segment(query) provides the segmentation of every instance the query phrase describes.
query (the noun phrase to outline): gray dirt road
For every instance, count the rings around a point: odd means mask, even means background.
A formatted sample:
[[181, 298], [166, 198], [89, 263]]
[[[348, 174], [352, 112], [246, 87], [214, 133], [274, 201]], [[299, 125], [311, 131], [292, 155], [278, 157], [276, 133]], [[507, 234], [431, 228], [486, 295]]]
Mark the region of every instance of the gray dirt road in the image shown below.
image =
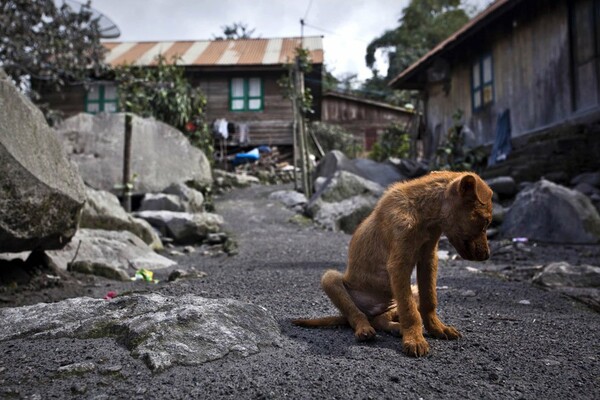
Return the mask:
[[[33, 398], [70, 398], [111, 399], [116, 398], [283, 399], [442, 399], [504, 399], [600, 399], [600, 315], [570, 299], [532, 287], [526, 283], [508, 282], [471, 270], [480, 264], [462, 261], [449, 261], [440, 265], [439, 288], [439, 313], [442, 319], [458, 328], [465, 336], [458, 341], [429, 340], [431, 352], [427, 358], [415, 359], [402, 355], [400, 338], [380, 333], [374, 342], [356, 343], [350, 329], [309, 330], [292, 326], [289, 321], [294, 317], [331, 315], [336, 312], [319, 288], [320, 275], [327, 268], [343, 269], [350, 236], [287, 222], [294, 214], [277, 203], [267, 200], [268, 193], [277, 188], [258, 186], [248, 189], [233, 191], [217, 202], [217, 207], [239, 242], [239, 255], [232, 257], [202, 257], [196, 253], [179, 257], [179, 264], [208, 272], [205, 278], [158, 285], [153, 290], [173, 295], [189, 293], [218, 298], [227, 297], [262, 305], [272, 313], [280, 324], [283, 339], [281, 348], [268, 348], [248, 358], [228, 357], [196, 367], [175, 367], [158, 374], [151, 374], [140, 360], [131, 358], [127, 350], [106, 339], [90, 340], [16, 340], [0, 343], [0, 383], [6, 396]], [[81, 361], [93, 361], [103, 365], [118, 365], [122, 367], [116, 375], [108, 368], [79, 376], [56, 377], [57, 366]]]

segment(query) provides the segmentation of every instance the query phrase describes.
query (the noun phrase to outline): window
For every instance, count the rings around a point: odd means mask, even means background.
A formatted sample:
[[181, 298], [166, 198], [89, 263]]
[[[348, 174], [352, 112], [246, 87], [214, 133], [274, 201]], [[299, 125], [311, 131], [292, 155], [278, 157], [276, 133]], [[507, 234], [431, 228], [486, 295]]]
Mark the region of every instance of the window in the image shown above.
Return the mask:
[[262, 111], [264, 107], [264, 98], [263, 87], [261, 78], [232, 78], [230, 85], [230, 111]]
[[85, 100], [85, 111], [89, 113], [94, 114], [101, 112], [113, 113], [118, 111], [118, 97], [116, 84], [108, 83], [101, 84], [97, 83], [91, 85], [88, 89]]
[[494, 98], [493, 73], [493, 69], [492, 54], [487, 54], [482, 57], [473, 63], [472, 68], [472, 103], [473, 111], [478, 111], [483, 107], [493, 102]]

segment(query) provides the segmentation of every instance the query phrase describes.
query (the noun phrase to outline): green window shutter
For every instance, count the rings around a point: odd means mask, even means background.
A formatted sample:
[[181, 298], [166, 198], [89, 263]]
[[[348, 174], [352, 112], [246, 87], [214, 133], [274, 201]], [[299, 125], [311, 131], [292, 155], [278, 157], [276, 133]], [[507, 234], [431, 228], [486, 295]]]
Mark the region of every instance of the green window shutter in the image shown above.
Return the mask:
[[252, 78], [233, 78], [230, 80], [229, 95], [229, 107], [230, 111], [262, 111], [264, 108], [264, 88], [262, 79], [254, 77]]
[[92, 114], [96, 114], [100, 112], [119, 112], [118, 101], [118, 92], [115, 84], [92, 84], [86, 92], [85, 101], [85, 111]]

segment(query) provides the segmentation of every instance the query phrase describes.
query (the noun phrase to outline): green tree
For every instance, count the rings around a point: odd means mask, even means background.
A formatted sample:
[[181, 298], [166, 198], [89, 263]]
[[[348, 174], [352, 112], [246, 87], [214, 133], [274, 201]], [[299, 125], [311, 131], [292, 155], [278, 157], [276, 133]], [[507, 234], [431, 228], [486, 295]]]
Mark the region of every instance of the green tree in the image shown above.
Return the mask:
[[[28, 88], [31, 78], [44, 81], [48, 86], [59, 87], [67, 82], [77, 82], [85, 80], [89, 75], [91, 69], [98, 73], [103, 69], [104, 49], [100, 42], [98, 19], [91, 10], [89, 1], [77, 11], [64, 4], [58, 8], [52, 0], [0, 0], [0, 65], [19, 87]], [[35, 98], [35, 92], [28, 93]]]
[[447, 37], [468, 22], [469, 18], [460, 0], [411, 0], [409, 4], [402, 12], [402, 16], [399, 20], [400, 25], [396, 29], [388, 30], [368, 44], [365, 59], [367, 66], [374, 69], [375, 54], [378, 49], [383, 49], [387, 51], [389, 66], [386, 82], [388, 81], [413, 63]]
[[[354, 157], [363, 150], [353, 135], [345, 130], [340, 125], [331, 124], [315, 121], [310, 124], [308, 128], [318, 141], [325, 153], [335, 150], [339, 150], [348, 156]], [[309, 140], [310, 145], [313, 154], [318, 154], [312, 141]]]
[[144, 117], [153, 117], [179, 129], [186, 134], [192, 143], [204, 151], [207, 157], [212, 161], [213, 147], [213, 141], [205, 120], [205, 113], [206, 99], [198, 87], [193, 87], [185, 77], [183, 67], [176, 65], [177, 57], [169, 63], [162, 55], [158, 56], [156, 66], [152, 68], [142, 68], [130, 65], [119, 66], [114, 69], [116, 79], [119, 84], [120, 108]]
[[253, 35], [256, 29], [249, 29], [247, 24], [240, 22], [234, 22], [233, 24], [229, 25], [222, 26], [223, 34], [222, 36], [218, 36], [214, 35], [214, 40], [233, 40], [246, 39], [253, 38]]
[[369, 158], [379, 162], [385, 161], [388, 157], [408, 158], [410, 150], [410, 139], [409, 134], [405, 131], [403, 126], [397, 123], [392, 123], [384, 132], [377, 142], [374, 145], [369, 154]]

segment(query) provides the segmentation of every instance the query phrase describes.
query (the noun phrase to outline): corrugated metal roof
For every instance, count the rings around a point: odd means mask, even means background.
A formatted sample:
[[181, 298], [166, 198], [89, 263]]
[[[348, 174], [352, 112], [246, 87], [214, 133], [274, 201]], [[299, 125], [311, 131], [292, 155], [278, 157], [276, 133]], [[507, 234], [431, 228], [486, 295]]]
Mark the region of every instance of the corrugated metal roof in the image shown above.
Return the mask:
[[107, 51], [105, 61], [112, 66], [131, 64], [142, 66], [155, 65], [157, 56], [161, 54], [169, 60], [174, 56], [180, 57], [178, 64], [187, 66], [236, 65], [277, 65], [290, 62], [295, 57], [295, 49], [301, 44], [309, 51], [312, 62], [318, 64], [323, 64], [323, 45], [321, 36], [311, 36], [313, 37], [293, 38], [255, 39], [199, 41], [156, 41], [134, 42], [102, 42]]
[[445, 51], [458, 44], [463, 40], [471, 35], [479, 28], [511, 8], [524, 0], [496, 0], [483, 11], [472, 19], [457, 31], [444, 40], [418, 60], [390, 81], [389, 86], [396, 87], [401, 86], [401, 83], [409, 79], [437, 55]]

